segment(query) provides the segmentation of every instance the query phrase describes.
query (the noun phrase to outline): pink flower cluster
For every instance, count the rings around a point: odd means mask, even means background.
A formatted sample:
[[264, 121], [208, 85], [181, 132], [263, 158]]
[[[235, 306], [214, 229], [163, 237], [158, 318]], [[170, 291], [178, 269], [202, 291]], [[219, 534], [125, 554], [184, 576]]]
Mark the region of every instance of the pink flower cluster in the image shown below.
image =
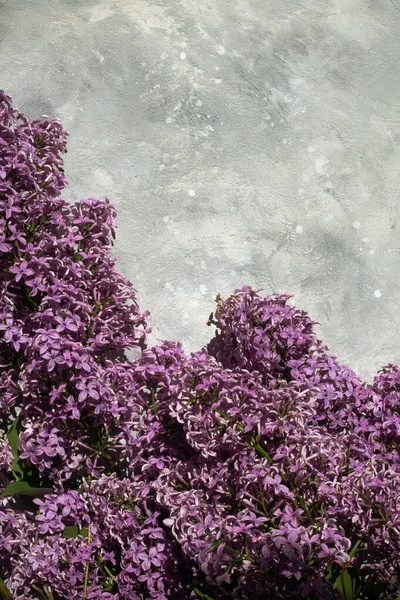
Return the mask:
[[[187, 355], [179, 344], [166, 341], [150, 349], [146, 343], [148, 313], [140, 311], [132, 284], [117, 272], [110, 250], [115, 232], [115, 211], [109, 202], [89, 198], [69, 206], [60, 195], [66, 183], [61, 158], [66, 146], [66, 133], [58, 122], [45, 117], [31, 122], [14, 108], [10, 98], [0, 91], [0, 596], [8, 600], [158, 600], [291, 599], [395, 600], [400, 595], [400, 368], [390, 365], [379, 372], [371, 386], [362, 382], [350, 368], [340, 365], [316, 337], [310, 317], [289, 304], [289, 296], [275, 295], [264, 298], [246, 286], [224, 301], [220, 297], [208, 324], [216, 327], [215, 336], [203, 350]], [[124, 353], [129, 348], [138, 348], [141, 356], [129, 362]]]

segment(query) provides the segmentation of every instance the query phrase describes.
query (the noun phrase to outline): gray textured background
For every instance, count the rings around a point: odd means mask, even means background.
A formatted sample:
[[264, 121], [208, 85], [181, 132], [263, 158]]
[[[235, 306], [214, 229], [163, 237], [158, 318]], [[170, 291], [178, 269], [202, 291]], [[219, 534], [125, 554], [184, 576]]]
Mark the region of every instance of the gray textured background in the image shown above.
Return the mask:
[[213, 332], [205, 325], [217, 292], [227, 295], [242, 284], [294, 294], [294, 302], [321, 323], [319, 336], [360, 375], [369, 377], [387, 361], [400, 361], [399, 340], [399, 244], [400, 0], [67, 0], [0, 0], [0, 85], [30, 118], [45, 114], [59, 117], [70, 133], [66, 170], [70, 184], [64, 196], [69, 200], [90, 196], [109, 197], [119, 210], [116, 255], [120, 257], [120, 269], [136, 284], [142, 306], [151, 310], [154, 333], [159, 338], [182, 339], [187, 350], [201, 347]]

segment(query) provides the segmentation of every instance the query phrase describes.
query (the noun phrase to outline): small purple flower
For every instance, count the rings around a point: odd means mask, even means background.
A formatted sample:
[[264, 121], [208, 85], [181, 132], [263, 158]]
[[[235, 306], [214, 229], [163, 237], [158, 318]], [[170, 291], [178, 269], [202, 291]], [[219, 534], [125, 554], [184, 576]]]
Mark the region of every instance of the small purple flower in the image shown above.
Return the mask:
[[14, 265], [9, 268], [10, 272], [14, 273], [15, 275], [15, 281], [20, 281], [22, 277], [26, 278], [34, 274], [34, 272], [30, 267], [29, 269], [28, 262], [24, 259], [21, 263]]

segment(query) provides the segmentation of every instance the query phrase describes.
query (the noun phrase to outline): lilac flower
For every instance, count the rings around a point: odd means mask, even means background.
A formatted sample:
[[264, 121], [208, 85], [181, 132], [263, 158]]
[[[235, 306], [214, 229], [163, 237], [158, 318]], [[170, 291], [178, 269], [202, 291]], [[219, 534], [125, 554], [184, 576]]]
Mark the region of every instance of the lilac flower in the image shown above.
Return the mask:
[[34, 271], [28, 267], [28, 261], [24, 260], [19, 264], [14, 265], [9, 268], [10, 272], [14, 273], [15, 275], [15, 281], [19, 282], [22, 277], [26, 278], [34, 274]]
[[6, 480], [6, 476], [11, 470], [11, 466], [13, 458], [12, 452], [10, 446], [8, 442], [4, 437], [3, 433], [0, 429], [0, 482]]

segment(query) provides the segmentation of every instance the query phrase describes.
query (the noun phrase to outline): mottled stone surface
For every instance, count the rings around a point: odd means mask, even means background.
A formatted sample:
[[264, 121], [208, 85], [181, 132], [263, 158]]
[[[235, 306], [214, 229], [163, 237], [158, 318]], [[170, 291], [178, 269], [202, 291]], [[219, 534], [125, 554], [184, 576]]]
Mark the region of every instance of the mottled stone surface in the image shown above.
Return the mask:
[[0, 0], [0, 86], [13, 97], [17, 106], [31, 118], [44, 114], [59, 117], [71, 135], [65, 168], [70, 184], [65, 196], [70, 200], [87, 196], [108, 197], [119, 209], [119, 232], [115, 252], [120, 258], [120, 268], [138, 287], [141, 304], [151, 310], [155, 336], [183, 340], [187, 349], [200, 348], [213, 332], [205, 325], [217, 292], [228, 294], [243, 284], [293, 294], [295, 303], [320, 322], [319, 336], [361, 375], [369, 377], [388, 360], [400, 362], [399, 251], [400, 0], [205, 0]]

